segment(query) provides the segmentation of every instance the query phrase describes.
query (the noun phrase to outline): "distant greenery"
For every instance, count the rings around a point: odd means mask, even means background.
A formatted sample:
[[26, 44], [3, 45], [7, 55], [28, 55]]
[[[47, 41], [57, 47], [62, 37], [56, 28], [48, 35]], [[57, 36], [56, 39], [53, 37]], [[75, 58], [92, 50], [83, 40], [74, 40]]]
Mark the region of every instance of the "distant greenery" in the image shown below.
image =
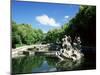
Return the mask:
[[67, 26], [69, 25], [65, 24], [60, 28], [54, 28], [56, 29], [49, 30], [45, 36], [44, 42], [45, 41], [47, 43], [53, 43], [58, 44], [56, 43], [61, 43], [61, 40], [64, 36], [65, 30], [69, 27]]
[[26, 24], [17, 24], [14, 22], [12, 22], [12, 46], [13, 48], [16, 47], [24, 45], [27, 45], [39, 43], [41, 42], [43, 37], [43, 32], [39, 29], [35, 29], [31, 27], [33, 26]]
[[[72, 39], [72, 41], [74, 40], [75, 36], [80, 36], [80, 37], [82, 41], [82, 45], [91, 46], [95, 46], [96, 44], [96, 7], [94, 6], [80, 6], [79, 12], [77, 13], [75, 17], [70, 20], [69, 23], [65, 23], [61, 28], [58, 28], [50, 30], [46, 33], [45, 34], [41, 31], [43, 30], [37, 29], [32, 28], [32, 26], [27, 24], [17, 24], [14, 22], [12, 22], [12, 45], [13, 49], [15, 47], [21, 46], [26, 44], [29, 45], [39, 43], [61, 43], [61, 39], [65, 36], [63, 35], [70, 35]], [[65, 12], [67, 12], [66, 10]]]

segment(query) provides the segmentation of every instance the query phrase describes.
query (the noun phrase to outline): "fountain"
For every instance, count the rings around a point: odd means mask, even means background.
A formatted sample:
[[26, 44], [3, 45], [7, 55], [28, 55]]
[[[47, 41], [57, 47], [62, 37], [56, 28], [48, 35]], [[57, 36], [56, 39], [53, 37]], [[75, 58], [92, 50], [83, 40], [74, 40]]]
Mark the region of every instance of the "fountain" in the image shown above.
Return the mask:
[[72, 46], [71, 43], [72, 42], [71, 39], [71, 37], [69, 36], [64, 35], [66, 36], [62, 39], [63, 43], [62, 41], [62, 47], [59, 52], [56, 53], [56, 56], [62, 60], [68, 59], [72, 59], [73, 61], [80, 60], [83, 56], [83, 54], [81, 52], [81, 42], [80, 37], [75, 37], [75, 41], [74, 41]]

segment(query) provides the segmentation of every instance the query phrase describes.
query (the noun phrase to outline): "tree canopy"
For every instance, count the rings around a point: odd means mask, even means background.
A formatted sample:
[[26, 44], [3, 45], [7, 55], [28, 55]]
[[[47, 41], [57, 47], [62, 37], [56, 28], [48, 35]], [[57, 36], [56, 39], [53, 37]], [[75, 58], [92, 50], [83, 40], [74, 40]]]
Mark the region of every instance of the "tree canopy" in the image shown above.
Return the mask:
[[79, 11], [74, 18], [70, 20], [69, 24], [69, 28], [67, 29], [67, 33], [73, 37], [74, 36], [80, 36], [82, 40], [82, 44], [84, 45], [95, 46], [96, 44], [96, 7], [94, 6], [80, 6], [80, 10]]
[[16, 47], [16, 45], [21, 45], [25, 44], [28, 45], [37, 43], [42, 41], [43, 34], [42, 30], [38, 29], [32, 28], [32, 26], [27, 24], [17, 24], [14, 22], [12, 22], [12, 47]]

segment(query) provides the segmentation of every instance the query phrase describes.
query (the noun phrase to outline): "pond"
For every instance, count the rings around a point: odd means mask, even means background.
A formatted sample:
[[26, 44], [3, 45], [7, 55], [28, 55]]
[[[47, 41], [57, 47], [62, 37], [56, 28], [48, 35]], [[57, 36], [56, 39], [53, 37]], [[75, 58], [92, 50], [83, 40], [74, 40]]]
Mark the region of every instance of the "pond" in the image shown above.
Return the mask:
[[41, 55], [36, 55], [34, 56], [29, 56], [13, 59], [12, 60], [12, 73], [15, 74], [31, 73], [37, 73], [46, 72], [50, 72], [65, 71], [79, 70], [94, 69], [95, 69], [95, 65], [94, 62], [89, 61], [88, 62], [85, 58], [78, 61], [73, 62], [72, 60], [67, 59], [64, 61], [60, 61], [58, 58], [54, 57], [47, 56]]

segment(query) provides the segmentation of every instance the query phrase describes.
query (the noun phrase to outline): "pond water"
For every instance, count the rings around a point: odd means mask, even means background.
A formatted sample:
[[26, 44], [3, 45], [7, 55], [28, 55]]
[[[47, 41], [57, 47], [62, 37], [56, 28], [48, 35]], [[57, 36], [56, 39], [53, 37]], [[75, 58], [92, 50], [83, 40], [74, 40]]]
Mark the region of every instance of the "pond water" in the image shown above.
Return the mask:
[[64, 61], [60, 61], [59, 59], [55, 57], [45, 56], [41, 55], [43, 56], [37, 55], [33, 56], [29, 56], [13, 59], [12, 60], [12, 73], [15, 74], [30, 73], [34, 73], [45, 72], [49, 72], [64, 71], [79, 70], [94, 69], [95, 68], [95, 64], [93, 62], [89, 61], [85, 60], [87, 59], [82, 59], [76, 62], [72, 62], [74, 61], [68, 59]]

